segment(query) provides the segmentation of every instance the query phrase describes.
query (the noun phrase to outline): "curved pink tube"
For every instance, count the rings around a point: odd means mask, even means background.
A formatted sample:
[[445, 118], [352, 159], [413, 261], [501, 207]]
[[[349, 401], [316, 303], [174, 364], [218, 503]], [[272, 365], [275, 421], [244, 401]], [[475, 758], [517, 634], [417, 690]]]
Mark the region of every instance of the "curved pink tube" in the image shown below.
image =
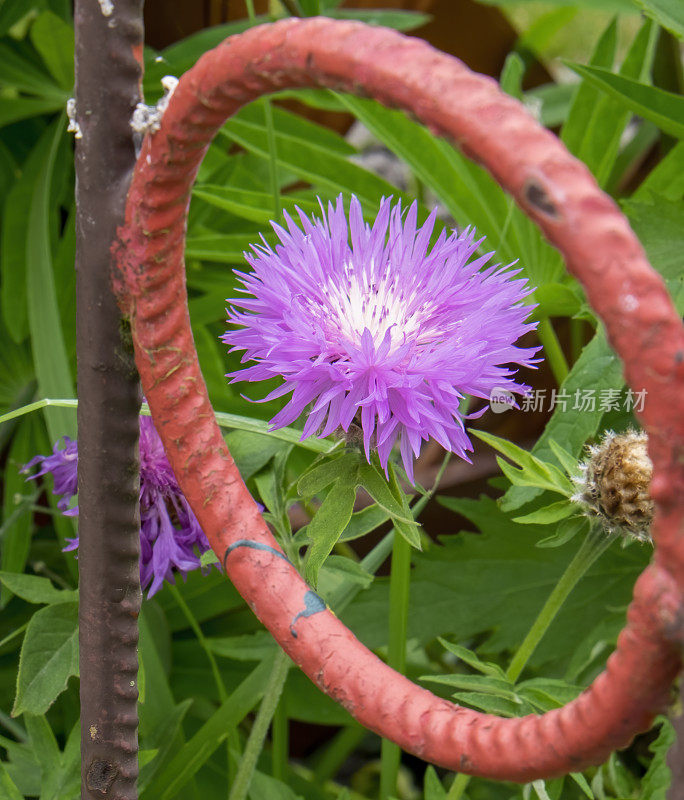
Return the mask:
[[[474, 74], [458, 61], [415, 39], [357, 23], [313, 19], [284, 21], [236, 35], [206, 55], [181, 79], [157, 133], [146, 137], [134, 175], [116, 254], [115, 286], [123, 309], [130, 316], [138, 366], [155, 422], [181, 486], [234, 585], [293, 660], [321, 687], [364, 725], [430, 762], [475, 775], [519, 781], [564, 774], [604, 760], [611, 750], [623, 746], [666, 705], [669, 687], [681, 666], [678, 651], [684, 570], [682, 479], [684, 471], [684, 332], [661, 279], [650, 267], [638, 241], [614, 203], [600, 191], [587, 169], [490, 79]], [[458, 707], [409, 682], [379, 660], [324, 606], [281, 553], [242, 481], [215, 422], [196, 355], [188, 316], [183, 257], [186, 218], [191, 187], [208, 144], [222, 123], [245, 103], [280, 88], [320, 86], [367, 95], [411, 113], [437, 134], [448, 137], [473, 158], [484, 164], [566, 257], [568, 268], [584, 283], [591, 304], [604, 321], [613, 346], [623, 359], [630, 386], [648, 393], [642, 420], [649, 433], [654, 470], [656, 560], [638, 580], [626, 627], [604, 673], [576, 701], [542, 716], [502, 719]]]

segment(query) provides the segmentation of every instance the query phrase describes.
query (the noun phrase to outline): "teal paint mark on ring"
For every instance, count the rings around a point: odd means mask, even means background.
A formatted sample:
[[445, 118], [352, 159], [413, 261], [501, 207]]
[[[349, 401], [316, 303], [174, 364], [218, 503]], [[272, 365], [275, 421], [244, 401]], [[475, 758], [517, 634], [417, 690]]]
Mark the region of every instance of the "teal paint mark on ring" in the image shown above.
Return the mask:
[[305, 608], [297, 613], [294, 617], [290, 626], [291, 635], [296, 639], [298, 635], [295, 629], [295, 623], [301, 618], [308, 617], [326, 610], [327, 607], [325, 601], [316, 593], [312, 590], [308, 590], [304, 596]]

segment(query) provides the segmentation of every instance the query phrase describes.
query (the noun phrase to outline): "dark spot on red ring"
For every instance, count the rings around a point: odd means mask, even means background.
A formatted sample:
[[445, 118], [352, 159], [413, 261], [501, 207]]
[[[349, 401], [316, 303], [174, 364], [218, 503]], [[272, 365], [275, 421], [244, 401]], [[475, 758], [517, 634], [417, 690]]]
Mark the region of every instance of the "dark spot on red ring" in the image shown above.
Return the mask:
[[560, 214], [556, 206], [553, 202], [545, 189], [541, 185], [534, 181], [529, 181], [525, 186], [523, 192], [525, 200], [536, 210], [550, 217], [558, 219]]

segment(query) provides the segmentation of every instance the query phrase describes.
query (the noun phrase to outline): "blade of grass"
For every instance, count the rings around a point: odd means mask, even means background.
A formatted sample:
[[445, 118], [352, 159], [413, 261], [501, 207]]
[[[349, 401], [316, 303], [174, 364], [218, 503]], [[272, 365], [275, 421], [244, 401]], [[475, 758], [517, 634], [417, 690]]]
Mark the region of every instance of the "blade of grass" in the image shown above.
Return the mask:
[[[74, 396], [74, 388], [62, 332], [53, 273], [50, 239], [50, 191], [57, 150], [64, 134], [64, 120], [60, 117], [52, 126], [51, 142], [46, 157], [43, 170], [36, 184], [29, 211], [26, 248], [27, 301], [32, 350], [36, 369], [39, 391], [44, 396]], [[74, 416], [62, 408], [46, 408], [45, 416], [50, 437], [54, 442], [64, 435], [75, 437], [76, 427]]]

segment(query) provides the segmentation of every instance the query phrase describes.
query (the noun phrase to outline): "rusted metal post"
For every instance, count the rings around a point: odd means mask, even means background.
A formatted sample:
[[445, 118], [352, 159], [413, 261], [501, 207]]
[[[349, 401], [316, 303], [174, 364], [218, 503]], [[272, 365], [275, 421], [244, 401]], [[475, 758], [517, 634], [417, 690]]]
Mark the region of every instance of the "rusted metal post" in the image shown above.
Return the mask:
[[133, 800], [137, 797], [137, 616], [140, 608], [139, 561], [139, 472], [138, 443], [139, 381], [125, 327], [110, 288], [111, 259], [109, 249], [123, 215], [126, 194], [136, 156], [129, 121], [140, 94], [142, 39], [142, 0], [75, 0], [76, 59], [76, 116], [80, 129], [76, 150], [77, 246], [77, 344], [78, 378], [80, 637], [82, 776], [82, 800], [102, 799]]

